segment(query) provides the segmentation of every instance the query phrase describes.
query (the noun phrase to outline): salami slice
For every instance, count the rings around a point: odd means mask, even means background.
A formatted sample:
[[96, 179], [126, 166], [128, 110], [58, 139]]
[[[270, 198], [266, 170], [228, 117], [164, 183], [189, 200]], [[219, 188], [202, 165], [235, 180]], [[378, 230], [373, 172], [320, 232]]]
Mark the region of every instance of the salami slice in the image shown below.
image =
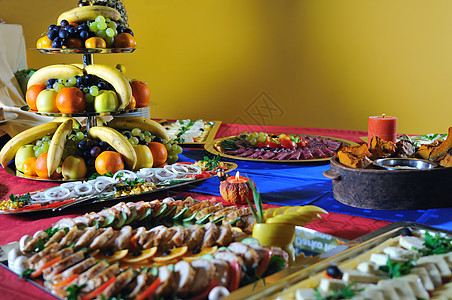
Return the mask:
[[290, 154], [291, 153], [286, 151], [282, 151], [280, 152], [274, 157], [271, 159], [278, 160], [283, 160], [287, 158]]
[[312, 152], [312, 153], [315, 158], [326, 158], [327, 156], [322, 150], [318, 149], [317, 149]]
[[255, 151], [255, 152], [249, 156], [247, 157], [249, 158], [254, 158], [252, 159], [257, 158], [260, 156], [261, 156], [262, 152], [262, 150], [258, 149], [256, 150]]
[[274, 151], [267, 150], [260, 158], [263, 159], [271, 159], [276, 155]]
[[296, 150], [291, 154], [290, 155], [288, 158], [290, 160], [299, 160], [301, 155], [301, 149], [297, 149], [299, 150]]
[[235, 156], [239, 157], [247, 157], [253, 154], [254, 152], [254, 150], [253, 149], [249, 149], [244, 152]]
[[300, 157], [305, 160], [314, 159], [314, 158], [310, 150], [308, 149], [304, 150], [302, 150], [301, 153]]
[[245, 152], [246, 151], [245, 147], [241, 146], [236, 150], [233, 150], [225, 151], [225, 154], [232, 155], [237, 155]]

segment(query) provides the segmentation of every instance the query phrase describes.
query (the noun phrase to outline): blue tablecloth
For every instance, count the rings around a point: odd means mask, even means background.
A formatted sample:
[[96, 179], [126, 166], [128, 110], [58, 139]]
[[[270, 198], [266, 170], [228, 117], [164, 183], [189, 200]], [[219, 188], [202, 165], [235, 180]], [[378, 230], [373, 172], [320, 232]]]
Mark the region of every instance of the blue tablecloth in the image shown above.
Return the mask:
[[[331, 180], [323, 176], [323, 172], [330, 168], [329, 163], [317, 164], [303, 163], [285, 164], [222, 159], [226, 161], [231, 161], [238, 165], [237, 171], [243, 176], [247, 176], [255, 181], [264, 203], [290, 206], [312, 204], [319, 206], [330, 212], [340, 213], [396, 222], [401, 221], [410, 221], [428, 225], [439, 228], [452, 231], [452, 208], [420, 210], [373, 210], [356, 208], [342, 204], [334, 199]], [[200, 184], [192, 187], [190, 191], [215, 195], [219, 195], [219, 178], [211, 178]], [[201, 150], [185, 150], [180, 157], [180, 161], [192, 161], [202, 159], [208, 152]]]

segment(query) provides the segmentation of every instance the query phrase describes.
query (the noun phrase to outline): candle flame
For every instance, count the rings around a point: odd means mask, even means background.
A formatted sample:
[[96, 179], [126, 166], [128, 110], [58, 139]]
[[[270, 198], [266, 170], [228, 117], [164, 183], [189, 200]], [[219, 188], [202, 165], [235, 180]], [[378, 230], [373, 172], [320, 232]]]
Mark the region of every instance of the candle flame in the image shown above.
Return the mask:
[[240, 177], [239, 175], [239, 171], [237, 171], [235, 177], [236, 180], [238, 181]]
[[383, 112], [382, 117], [383, 118], [385, 118], [385, 114]]

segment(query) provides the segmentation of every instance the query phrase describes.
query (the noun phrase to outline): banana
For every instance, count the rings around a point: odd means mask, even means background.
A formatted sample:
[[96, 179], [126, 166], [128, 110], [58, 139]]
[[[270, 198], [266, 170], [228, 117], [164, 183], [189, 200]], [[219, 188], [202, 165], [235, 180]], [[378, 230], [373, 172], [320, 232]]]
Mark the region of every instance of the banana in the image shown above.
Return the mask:
[[68, 136], [72, 131], [73, 122], [70, 118], [65, 121], [59, 125], [58, 129], [55, 132], [51, 140], [48, 153], [47, 166], [48, 174], [49, 179], [60, 164], [66, 142]]
[[88, 132], [88, 137], [102, 140], [106, 142], [111, 146], [119, 153], [123, 156], [126, 165], [131, 169], [135, 169], [137, 158], [136, 153], [133, 147], [125, 137], [121, 133], [114, 129], [109, 127], [103, 126], [98, 126], [94, 127], [91, 127]]
[[45, 136], [45, 135], [54, 133], [57, 129], [60, 123], [54, 122], [50, 122], [48, 123], [42, 124], [26, 130], [22, 132], [15, 136], [4, 145], [0, 152], [0, 161], [3, 167], [6, 167], [10, 161], [14, 159], [16, 153], [19, 148], [24, 145], [29, 144]]
[[56, 65], [52, 65], [44, 67], [36, 71], [30, 78], [27, 84], [27, 88], [33, 85], [40, 84], [46, 84], [46, 81], [51, 78], [70, 78], [76, 76], [76, 75], [81, 76], [83, 75], [83, 69], [78, 68], [77, 66], [66, 64], [58, 64]]
[[101, 15], [112, 20], [116, 21], [123, 22], [120, 13], [116, 10], [110, 7], [104, 6], [95, 5], [93, 6], [87, 6], [77, 7], [68, 11], [63, 12], [58, 18], [57, 22], [58, 26], [62, 20], [66, 20], [70, 23], [75, 22], [83, 22], [93, 20], [95, 20], [97, 16]]
[[61, 123], [66, 121], [67, 120], [72, 120], [72, 125], [73, 129], [79, 129], [81, 128], [81, 124], [80, 123], [77, 119], [69, 117], [57, 117], [51, 121], [54, 122], [59, 122]]
[[146, 130], [150, 132], [154, 135], [158, 136], [163, 139], [169, 140], [170, 137], [166, 129], [159, 123], [153, 120], [146, 118], [140, 117], [136, 117], [130, 116], [132, 117], [125, 117], [113, 118], [108, 124], [108, 126], [118, 129], [126, 129], [130, 130], [134, 128], [138, 128], [142, 130]]
[[123, 75], [121, 71], [112, 66], [105, 65], [99, 64], [93, 64], [85, 67], [86, 73], [91, 74], [97, 76], [110, 83], [114, 88], [118, 96], [119, 105], [119, 109], [124, 109], [130, 102], [132, 98], [132, 90], [129, 82], [127, 78]]

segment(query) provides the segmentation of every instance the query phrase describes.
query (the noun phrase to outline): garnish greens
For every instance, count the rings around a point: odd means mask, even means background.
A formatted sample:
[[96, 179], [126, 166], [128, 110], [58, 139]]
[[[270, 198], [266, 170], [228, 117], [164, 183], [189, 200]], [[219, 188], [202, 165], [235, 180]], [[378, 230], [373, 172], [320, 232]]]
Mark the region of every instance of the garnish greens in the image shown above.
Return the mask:
[[12, 202], [27, 202], [27, 203], [31, 201], [31, 197], [29, 193], [28, 193], [24, 195], [20, 195], [16, 196], [13, 194], [12, 193], [9, 197], [9, 200]]
[[247, 197], [246, 200], [250, 208], [255, 219], [256, 223], [265, 223], [263, 206], [262, 205], [262, 201], [260, 195], [255, 186], [253, 182], [248, 178], [249, 184], [253, 192], [253, 196], [255, 207], [251, 204], [251, 202]]
[[67, 300], [76, 300], [78, 299], [78, 295], [80, 291], [85, 285], [85, 284], [81, 285], [72, 285], [67, 288], [66, 289], [67, 294], [66, 297]]
[[46, 247], [44, 246], [45, 244], [44, 240], [40, 239], [37, 241], [36, 248], [35, 252], [37, 252], [41, 251]]
[[20, 274], [19, 278], [21, 278], [25, 279], [30, 277], [31, 273], [35, 272], [34, 271], [34, 269], [27, 269], [25, 270]]
[[315, 290], [315, 294], [316, 300], [332, 300], [351, 299], [355, 294], [356, 293], [352, 290], [352, 286], [356, 283], [350, 283], [350, 284], [339, 290], [333, 290], [331, 295], [325, 296], [323, 296], [317, 288], [313, 289]]
[[[184, 143], [185, 141], [181, 136], [192, 127], [195, 123], [195, 122], [196, 121], [190, 120], [188, 124], [186, 126], [182, 126], [176, 136], [176, 138], [175, 140], [179, 143]], [[182, 125], [184, 122], [182, 120], [178, 122]]]
[[47, 229], [43, 231], [46, 232], [48, 237], [47, 237], [48, 239], [52, 237], [55, 233], [59, 231], [59, 228], [58, 227], [52, 228], [54, 227], [50, 227]]
[[411, 270], [414, 266], [414, 265], [411, 260], [409, 260], [402, 262], [398, 262], [392, 261], [389, 257], [387, 263], [385, 266], [380, 266], [379, 269], [380, 270], [388, 274], [391, 278], [395, 278], [400, 277], [404, 275], [410, 274]]
[[224, 151], [232, 151], [237, 150], [237, 146], [236, 145], [235, 140], [231, 139], [226, 139], [221, 141], [221, 146]]
[[427, 231], [424, 238], [424, 243], [425, 249], [414, 249], [416, 250], [423, 256], [438, 254], [442, 254], [447, 253], [452, 251], [452, 242], [451, 244], [452, 239], [439, 235], [441, 234], [432, 235]]
[[218, 166], [219, 168], [220, 157], [218, 154], [211, 159], [208, 156], [204, 156], [202, 162], [205, 162], [205, 167], [209, 170], [215, 170]]
[[88, 178], [88, 180], [92, 180], [97, 178], [101, 176], [104, 176], [113, 177], [113, 174], [109, 171], [103, 175], [101, 175], [97, 173], [93, 173], [91, 177]]

